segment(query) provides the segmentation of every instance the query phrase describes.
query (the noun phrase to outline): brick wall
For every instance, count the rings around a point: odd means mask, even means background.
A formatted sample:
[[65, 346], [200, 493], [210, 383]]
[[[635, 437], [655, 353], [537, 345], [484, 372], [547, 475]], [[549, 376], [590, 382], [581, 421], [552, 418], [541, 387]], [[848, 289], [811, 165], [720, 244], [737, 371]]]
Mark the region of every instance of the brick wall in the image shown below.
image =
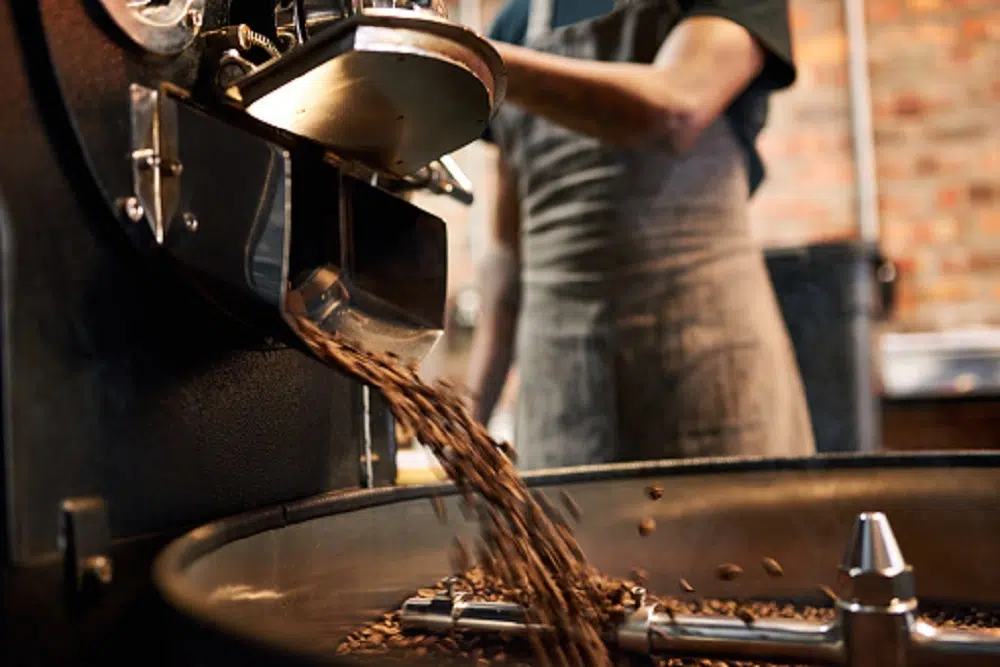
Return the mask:
[[[1000, 3], [996, 0], [866, 0], [872, 103], [883, 246], [900, 269], [899, 304], [893, 328], [906, 330], [1000, 325], [1000, 114]], [[853, 158], [850, 143], [845, 39], [841, 3], [830, 0], [793, 0], [791, 14], [797, 58], [802, 75], [795, 88], [774, 98], [772, 122], [760, 143], [772, 175], [754, 206], [756, 230], [766, 244], [792, 244], [831, 236], [852, 235], [855, 223]]]
[[900, 327], [941, 328], [975, 325], [1000, 326], [1000, 0], [868, 0], [868, 13], [873, 106], [877, 150], [883, 242], [902, 270]]
[[790, 15], [799, 74], [794, 87], [773, 97], [768, 126], [758, 142], [768, 173], [767, 179], [755, 198], [752, 210], [755, 233], [763, 244], [769, 246], [794, 245], [827, 238], [849, 237], [855, 234], [855, 194], [854, 163], [850, 132], [850, 115], [846, 60], [847, 47], [841, 2], [828, 0], [793, 0]]

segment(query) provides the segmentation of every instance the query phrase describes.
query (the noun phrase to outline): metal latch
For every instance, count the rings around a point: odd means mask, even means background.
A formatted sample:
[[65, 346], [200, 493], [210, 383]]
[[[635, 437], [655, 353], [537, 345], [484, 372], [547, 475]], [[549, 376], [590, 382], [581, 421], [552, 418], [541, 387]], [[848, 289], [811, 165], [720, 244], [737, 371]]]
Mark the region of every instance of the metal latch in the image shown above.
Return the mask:
[[176, 103], [162, 92], [133, 83], [130, 87], [131, 151], [130, 155], [135, 201], [127, 209], [128, 216], [136, 223], [145, 218], [157, 243], [161, 245], [179, 208], [180, 182], [183, 167], [179, 159]]
[[112, 582], [113, 570], [110, 555], [110, 531], [105, 503], [100, 497], [83, 497], [63, 500], [60, 515], [59, 547], [63, 554], [65, 582], [69, 594], [75, 596], [92, 593]]

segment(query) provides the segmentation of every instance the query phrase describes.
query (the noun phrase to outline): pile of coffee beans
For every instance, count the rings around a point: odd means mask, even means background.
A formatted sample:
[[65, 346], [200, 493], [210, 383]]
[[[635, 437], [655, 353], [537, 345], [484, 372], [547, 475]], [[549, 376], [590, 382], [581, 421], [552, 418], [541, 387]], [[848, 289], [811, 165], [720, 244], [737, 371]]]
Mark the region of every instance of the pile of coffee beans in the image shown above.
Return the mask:
[[[528, 667], [534, 663], [531, 645], [517, 638], [498, 634], [456, 632], [436, 634], [406, 631], [399, 625], [399, 612], [392, 612], [353, 633], [338, 647], [337, 653], [347, 655], [378, 655], [383, 660], [404, 662], [415, 657], [431, 657], [437, 663], [475, 662], [478, 667]], [[658, 598], [647, 595], [646, 602], [661, 605], [668, 613], [738, 617], [747, 622], [765, 618], [805, 620], [820, 623], [832, 621], [836, 616], [831, 600], [824, 606], [793, 605], [788, 603], [686, 598]], [[968, 608], [929, 608], [922, 610], [922, 620], [945, 629], [987, 629], [1000, 627], [1000, 612]], [[464, 592], [469, 600], [490, 601], [509, 601], [517, 596], [482, 568], [474, 567], [452, 580], [454, 591]], [[632, 591], [641, 581], [616, 579], [595, 574], [593, 582], [600, 595], [605, 620], [619, 620], [633, 600]], [[652, 657], [652, 664], [658, 667], [790, 667], [769, 663], [738, 661], [721, 661], [702, 658]], [[416, 596], [429, 598], [447, 591], [447, 583], [443, 580], [436, 587], [419, 590]], [[641, 656], [612, 655], [615, 665], [623, 665], [634, 659], [644, 664]]]
[[[601, 607], [601, 593], [567, 522], [551, 506], [534, 497], [516, 471], [511, 445], [494, 441], [483, 426], [470, 417], [462, 391], [445, 381], [430, 385], [420, 379], [414, 367], [406, 365], [393, 355], [374, 352], [343, 336], [329, 334], [302, 317], [296, 322], [301, 337], [320, 358], [381, 391], [402, 428], [431, 450], [479, 519], [483, 538], [476, 548], [483, 566], [503, 587], [512, 600], [530, 610], [530, 622], [554, 628], [557, 641], [551, 642], [534, 635], [527, 637], [536, 663], [546, 667], [608, 667], [612, 661], [600, 635], [600, 624], [607, 619]], [[477, 504], [476, 493], [486, 502]]]

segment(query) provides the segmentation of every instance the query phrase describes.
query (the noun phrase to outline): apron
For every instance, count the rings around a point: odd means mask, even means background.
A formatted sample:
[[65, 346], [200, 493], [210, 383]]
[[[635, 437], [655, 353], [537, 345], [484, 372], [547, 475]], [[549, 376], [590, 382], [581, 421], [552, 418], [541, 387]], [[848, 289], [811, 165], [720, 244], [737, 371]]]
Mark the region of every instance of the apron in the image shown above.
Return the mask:
[[[679, 158], [653, 149], [618, 150], [507, 105], [497, 114], [493, 134], [516, 175], [521, 214], [522, 296], [516, 346], [519, 386], [515, 435], [521, 468], [531, 469], [650, 459], [738, 455], [803, 456], [816, 452], [804, 392], [791, 345], [760, 249], [752, 240], [748, 215], [749, 193], [746, 158], [724, 117], [706, 130], [693, 150]], [[525, 45], [538, 51], [590, 60], [651, 63], [664, 39], [682, 16], [676, 0], [620, 1], [612, 14], [552, 31], [552, 0], [533, 0]]]

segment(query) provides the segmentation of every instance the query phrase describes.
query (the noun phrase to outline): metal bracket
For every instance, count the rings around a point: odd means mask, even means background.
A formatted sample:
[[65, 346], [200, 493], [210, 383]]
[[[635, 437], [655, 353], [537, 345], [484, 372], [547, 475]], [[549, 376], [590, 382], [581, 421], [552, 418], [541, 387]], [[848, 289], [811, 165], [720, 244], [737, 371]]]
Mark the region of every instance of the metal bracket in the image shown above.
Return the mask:
[[132, 151], [130, 157], [133, 180], [133, 191], [144, 214], [135, 216], [146, 219], [157, 243], [162, 244], [179, 205], [180, 179], [183, 167], [178, 157], [177, 124], [176, 104], [161, 92], [133, 83], [130, 88], [131, 144]]
[[83, 497], [63, 500], [60, 515], [59, 548], [63, 552], [65, 581], [68, 594], [75, 596], [94, 592], [98, 589], [111, 583], [113, 571], [110, 555], [110, 531], [105, 503], [100, 497]]

